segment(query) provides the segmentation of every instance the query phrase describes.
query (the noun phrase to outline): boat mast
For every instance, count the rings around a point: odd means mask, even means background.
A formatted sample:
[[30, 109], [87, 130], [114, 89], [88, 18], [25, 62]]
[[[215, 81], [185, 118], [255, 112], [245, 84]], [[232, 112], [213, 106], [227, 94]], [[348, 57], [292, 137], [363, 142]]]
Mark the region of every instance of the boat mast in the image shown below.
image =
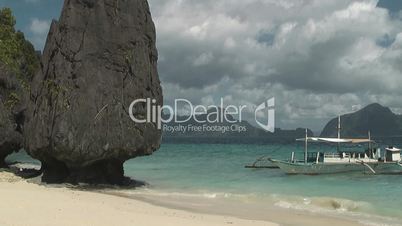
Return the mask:
[[307, 164], [308, 158], [307, 159], [308, 151], [308, 130], [306, 127], [305, 140], [305, 155], [304, 153], [305, 157], [304, 155], [305, 159], [303, 160], [305, 160], [305, 164]]
[[[338, 125], [337, 127], [338, 139], [342, 138], [341, 137], [341, 116], [339, 116], [338, 119]], [[337, 149], [338, 153], [340, 150], [340, 144], [338, 141]]]
[[369, 129], [368, 133], [369, 143], [368, 145], [369, 149], [369, 153], [370, 157], [369, 155], [370, 159], [373, 155], [373, 153], [371, 141], [371, 132]]

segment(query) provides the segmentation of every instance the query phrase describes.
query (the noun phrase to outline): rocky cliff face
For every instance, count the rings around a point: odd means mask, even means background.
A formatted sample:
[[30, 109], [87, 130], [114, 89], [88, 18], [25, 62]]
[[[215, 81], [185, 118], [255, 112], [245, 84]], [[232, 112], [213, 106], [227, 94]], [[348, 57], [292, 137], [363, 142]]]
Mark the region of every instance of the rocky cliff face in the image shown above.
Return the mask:
[[5, 157], [15, 151], [17, 151], [21, 148], [22, 144], [22, 136], [20, 128], [21, 122], [21, 107], [16, 101], [17, 96], [21, 93], [20, 85], [15, 76], [15, 74], [11, 73], [4, 65], [0, 63], [0, 168], [6, 166], [4, 161]]
[[[43, 54], [41, 70], [34, 78], [24, 133], [26, 148], [30, 155], [42, 162], [43, 175], [42, 179], [46, 182], [80, 182], [121, 184], [124, 178], [123, 163], [128, 159], [139, 156], [152, 154], [160, 145], [161, 132], [154, 123], [136, 124], [130, 119], [128, 110], [132, 101], [139, 98], [155, 98], [158, 104], [162, 104], [162, 92], [157, 71], [157, 57], [155, 30], [147, 0], [65, 0], [60, 20], [52, 23]], [[134, 107], [134, 114], [145, 116], [146, 106], [141, 105]]]

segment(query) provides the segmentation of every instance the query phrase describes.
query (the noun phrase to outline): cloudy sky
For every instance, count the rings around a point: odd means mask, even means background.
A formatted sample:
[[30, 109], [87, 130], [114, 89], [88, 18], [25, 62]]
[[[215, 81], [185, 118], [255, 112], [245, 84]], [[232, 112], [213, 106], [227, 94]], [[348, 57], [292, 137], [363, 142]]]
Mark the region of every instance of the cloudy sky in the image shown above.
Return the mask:
[[[402, 113], [402, 1], [392, 0], [257, 0], [149, 0], [157, 31], [159, 55], [159, 71], [164, 91], [166, 103], [170, 103], [176, 98], [188, 98], [196, 104], [217, 104], [222, 96], [228, 104], [255, 106], [272, 97], [276, 97], [277, 126], [285, 128], [308, 127], [319, 132], [326, 122], [337, 115], [350, 112], [362, 106], [375, 102], [391, 107], [396, 113]], [[51, 20], [59, 17], [63, 0], [0, 0], [0, 6], [12, 7], [17, 18], [17, 26], [38, 49], [42, 50]]]

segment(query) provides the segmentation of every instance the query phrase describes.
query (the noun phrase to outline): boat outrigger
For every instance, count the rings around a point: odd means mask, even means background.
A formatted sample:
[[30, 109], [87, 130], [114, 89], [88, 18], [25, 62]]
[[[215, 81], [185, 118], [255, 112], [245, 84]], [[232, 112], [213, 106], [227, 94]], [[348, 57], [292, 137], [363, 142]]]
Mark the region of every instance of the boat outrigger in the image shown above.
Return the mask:
[[[375, 143], [372, 139], [369, 132], [369, 139], [345, 139], [340, 137], [340, 117], [338, 123], [338, 138], [308, 137], [307, 130], [305, 138], [297, 139], [297, 141], [305, 141], [305, 148], [304, 159], [302, 161], [295, 159], [295, 153], [292, 153], [290, 160], [284, 161], [271, 159], [271, 161], [287, 174], [304, 174], [308, 175], [329, 174], [355, 172], [361, 172], [373, 174], [402, 174], [401, 150], [394, 147], [385, 148], [385, 154], [381, 157], [381, 149], [372, 147]], [[322, 153], [318, 152], [312, 153], [308, 151], [309, 142], [319, 142], [324, 143], [337, 144], [337, 152], [333, 153]], [[342, 151], [339, 144], [350, 144], [355, 145], [368, 144], [368, 148], [365, 152], [353, 151]]]

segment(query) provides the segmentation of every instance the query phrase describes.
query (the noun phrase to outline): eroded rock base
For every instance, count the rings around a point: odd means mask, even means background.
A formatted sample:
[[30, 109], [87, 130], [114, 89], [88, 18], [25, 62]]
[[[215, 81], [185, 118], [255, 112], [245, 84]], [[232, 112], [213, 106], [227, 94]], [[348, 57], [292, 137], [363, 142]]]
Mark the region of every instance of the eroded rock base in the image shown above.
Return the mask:
[[119, 160], [113, 159], [104, 160], [96, 162], [95, 163], [81, 168], [77, 168], [69, 167], [63, 162], [53, 159], [48, 159], [44, 162], [42, 162], [42, 170], [43, 174], [42, 178], [42, 182], [53, 184], [56, 183], [64, 183], [77, 184], [81, 183], [94, 184], [103, 184], [122, 185], [126, 185], [128, 179], [124, 177], [123, 162]]

